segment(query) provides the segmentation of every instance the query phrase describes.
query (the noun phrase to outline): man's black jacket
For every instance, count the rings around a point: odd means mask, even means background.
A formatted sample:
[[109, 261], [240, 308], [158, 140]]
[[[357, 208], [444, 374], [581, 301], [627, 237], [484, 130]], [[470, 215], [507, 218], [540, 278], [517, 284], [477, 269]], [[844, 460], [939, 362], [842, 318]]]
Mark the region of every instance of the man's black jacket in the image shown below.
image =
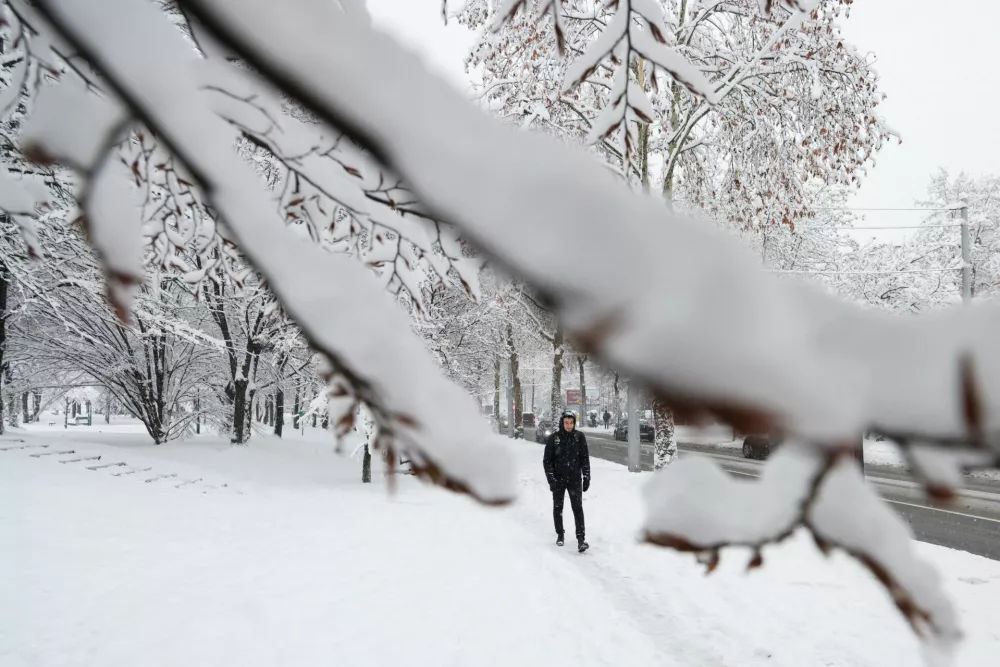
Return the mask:
[[543, 460], [543, 465], [550, 488], [580, 488], [582, 480], [585, 486], [589, 486], [590, 472], [589, 452], [585, 435], [578, 430], [566, 432], [560, 423], [560, 428], [548, 437], [546, 442]]

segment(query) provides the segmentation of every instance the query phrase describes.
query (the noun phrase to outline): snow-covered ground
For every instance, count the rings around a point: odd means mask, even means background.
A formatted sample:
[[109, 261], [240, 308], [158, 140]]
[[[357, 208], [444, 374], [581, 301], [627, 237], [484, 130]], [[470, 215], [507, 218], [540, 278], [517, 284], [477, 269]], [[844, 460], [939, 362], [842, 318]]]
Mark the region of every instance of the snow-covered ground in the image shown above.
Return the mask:
[[[280, 439], [255, 437], [247, 447], [232, 447], [214, 436], [154, 448], [134, 426], [96, 426], [12, 435], [0, 440], [0, 664], [5, 666], [306, 665], [635, 665], [723, 667], [830, 665], [857, 667], [920, 664], [917, 643], [871, 575], [842, 554], [824, 559], [803, 535], [765, 553], [765, 568], [745, 575], [746, 552], [726, 552], [719, 570], [707, 578], [692, 558], [636, 543], [641, 515], [639, 488], [648, 475], [629, 474], [623, 467], [594, 459], [592, 488], [585, 498], [590, 553], [554, 546], [548, 493], [536, 443], [512, 442], [520, 467], [520, 499], [512, 508], [490, 509], [400, 475], [394, 495], [377, 472], [375, 484], [361, 485], [359, 461], [333, 455], [328, 432], [308, 430]], [[918, 546], [944, 573], [969, 635], [956, 663], [962, 667], [987, 667], [1000, 655], [1000, 563], [940, 547]]]

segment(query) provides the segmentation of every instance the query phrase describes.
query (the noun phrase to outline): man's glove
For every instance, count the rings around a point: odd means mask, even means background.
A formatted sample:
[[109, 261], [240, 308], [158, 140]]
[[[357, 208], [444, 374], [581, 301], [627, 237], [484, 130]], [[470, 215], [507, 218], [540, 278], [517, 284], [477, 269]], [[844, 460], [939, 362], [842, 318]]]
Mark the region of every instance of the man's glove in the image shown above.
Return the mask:
[[582, 491], [586, 493], [589, 489], [590, 485], [590, 477], [584, 477], [583, 480]]

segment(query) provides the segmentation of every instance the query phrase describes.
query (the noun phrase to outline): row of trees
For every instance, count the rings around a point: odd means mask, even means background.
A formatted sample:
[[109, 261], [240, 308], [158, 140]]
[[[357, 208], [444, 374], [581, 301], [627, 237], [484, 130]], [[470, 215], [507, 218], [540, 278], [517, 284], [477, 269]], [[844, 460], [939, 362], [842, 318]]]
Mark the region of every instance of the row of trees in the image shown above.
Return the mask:
[[[945, 228], [929, 228], [904, 246], [856, 243], [844, 231], [855, 219], [842, 208], [848, 189], [890, 134], [874, 110], [882, 98], [867, 59], [845, 44], [834, 22], [847, 5], [824, 1], [810, 16], [779, 11], [765, 16], [733, 4], [691, 2], [658, 2], [662, 16], [646, 16], [647, 4], [548, 3], [555, 21], [539, 21], [533, 11], [499, 15], [484, 1], [469, 2], [457, 17], [467, 25], [487, 31], [468, 61], [483, 77], [479, 97], [493, 112], [533, 129], [592, 146], [593, 153], [635, 186], [661, 191], [671, 204], [725, 219], [777, 270], [815, 274], [836, 290], [868, 303], [898, 309], [921, 309], [956, 294], [957, 272], [875, 274], [871, 268], [954, 266], [956, 249]], [[4, 159], [7, 169], [38, 180], [47, 189], [50, 223], [27, 228], [13, 214], [2, 217], [5, 263], [2, 272], [5, 404], [45, 386], [59, 390], [90, 382], [143, 421], [156, 443], [199, 430], [207, 424], [244, 444], [258, 421], [281, 433], [286, 408], [296, 414], [320, 392], [319, 368], [300, 331], [285, 314], [261, 277], [224, 238], [202, 236], [196, 221], [212, 217], [158, 144], [140, 132], [118, 148], [144, 198], [147, 276], [132, 289], [131, 321], [126, 326], [103, 288], [106, 272], [86, 242], [82, 219], [71, 213], [72, 174], [24, 160], [16, 138], [34, 89], [26, 86], [5, 121]], [[365, 222], [315, 177], [324, 160], [339, 164], [343, 157], [330, 150], [306, 163], [268, 129], [250, 121], [273, 112], [261, 101], [237, 105], [233, 96], [219, 91], [223, 112], [242, 129], [241, 151], [277, 196], [291, 226], [327, 248], [363, 258], [416, 317], [413, 323], [446, 373], [500, 415], [501, 370], [511, 366], [516, 419], [529, 403], [548, 412], [563, 409], [567, 373], [584, 391], [590, 374], [608, 375], [618, 415], [626, 381], [611, 369], [589, 365], [587, 353], [571, 347], [552, 312], [529, 287], [487, 271], [479, 299], [440, 277], [468, 249], [447, 251], [443, 236], [428, 254], [431, 270], [414, 271], [421, 247], [371, 209]], [[942, 174], [931, 185], [928, 203], [969, 199], [974, 227], [976, 292], [994, 289], [995, 178], [950, 180]], [[682, 46], [717, 92], [711, 102], [676, 79], [638, 26], [663, 26], [665, 42]], [[399, 184], [383, 179], [364, 193], [370, 202], [389, 202], [408, 217], [424, 216]], [[654, 405], [658, 460], [662, 466], [674, 456], [672, 414], [661, 404]], [[333, 207], [330, 225], [317, 221], [325, 196]], [[9, 59], [4, 73], [13, 84], [21, 61]], [[23, 249], [27, 249], [57, 260], [34, 265]]]
[[[156, 444], [206, 430], [230, 435], [233, 443], [246, 443], [256, 425], [269, 424], [281, 436], [286, 411], [297, 416], [319, 393], [321, 384], [311, 352], [284, 317], [257, 277], [250, 274], [243, 286], [220, 280], [193, 293], [174, 277], [154, 275], [137, 287], [128, 324], [119, 319], [105, 294], [103, 273], [78, 228], [64, 229], [54, 238], [40, 228], [39, 243], [51, 261], [6, 271], [7, 298], [3, 306], [6, 341], [4, 348], [4, 392], [8, 403], [34, 395], [32, 421], [39, 419], [39, 412], [65, 396], [77, 403], [74, 393], [87, 386], [101, 388], [86, 398], [107, 416], [113, 403], [141, 420]], [[17, 256], [8, 254], [9, 268]]]

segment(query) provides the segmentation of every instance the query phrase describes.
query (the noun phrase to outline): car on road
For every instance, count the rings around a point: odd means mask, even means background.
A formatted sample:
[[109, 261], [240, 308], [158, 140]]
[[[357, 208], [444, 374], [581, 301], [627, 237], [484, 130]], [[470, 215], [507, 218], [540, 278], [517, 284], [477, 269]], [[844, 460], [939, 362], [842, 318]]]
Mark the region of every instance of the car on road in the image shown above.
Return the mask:
[[[645, 420], [639, 420], [639, 431], [640, 441], [646, 441], [653, 442], [655, 438], [655, 432], [652, 424]], [[628, 437], [628, 422], [626, 420], [621, 422], [615, 427], [614, 436], [615, 440], [623, 441], [627, 441]]]
[[522, 415], [522, 426], [526, 428], [534, 428], [536, 424], [536, 419], [534, 413], [530, 412], [523, 412]]
[[749, 435], [744, 438], [742, 449], [743, 458], [761, 460], [766, 460], [769, 456], [772, 450], [780, 444], [780, 439], [771, 436], [763, 435]]
[[539, 421], [535, 429], [535, 440], [539, 443], [545, 443], [549, 435], [553, 432], [554, 428], [550, 422], [542, 420], [544, 421]]

